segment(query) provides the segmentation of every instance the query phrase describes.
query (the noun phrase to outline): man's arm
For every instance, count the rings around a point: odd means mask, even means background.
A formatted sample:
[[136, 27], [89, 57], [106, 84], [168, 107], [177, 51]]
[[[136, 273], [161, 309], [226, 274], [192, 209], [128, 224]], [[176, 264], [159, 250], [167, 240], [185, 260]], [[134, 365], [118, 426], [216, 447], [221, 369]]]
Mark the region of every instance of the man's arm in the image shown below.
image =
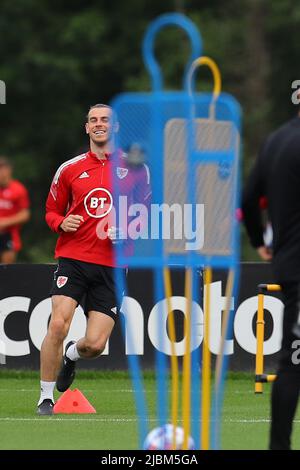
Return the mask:
[[152, 191], [151, 184], [150, 171], [148, 165], [143, 164], [136, 175], [136, 183], [134, 189], [134, 203], [144, 204], [149, 211], [151, 206], [151, 201]]
[[5, 229], [10, 227], [16, 225], [22, 224], [28, 221], [30, 217], [30, 213], [29, 209], [21, 209], [20, 211], [13, 215], [8, 217], [1, 218], [0, 221], [0, 229]]
[[271, 250], [264, 245], [264, 240], [263, 236], [264, 232], [260, 202], [262, 196], [265, 196], [263, 159], [267, 150], [267, 142], [263, 147], [251, 171], [244, 189], [243, 194], [242, 202], [243, 220], [252, 245], [253, 247], [257, 249], [258, 253], [263, 260], [268, 261], [272, 258]]
[[61, 172], [57, 178], [56, 174], [51, 185], [46, 204], [46, 222], [53, 231], [58, 233], [62, 231], [67, 232], [76, 232], [81, 224], [84, 220], [82, 216], [78, 215], [70, 214], [65, 218], [69, 202], [69, 184], [65, 172]]
[[27, 188], [20, 183], [19, 182], [18, 190], [18, 194], [17, 198], [15, 202], [16, 206], [16, 210], [15, 214], [5, 217], [0, 218], [0, 230], [7, 229], [7, 228], [26, 223], [30, 218], [30, 212], [29, 208], [30, 204]]
[[134, 192], [134, 203], [142, 204], [146, 207], [148, 214], [148, 218], [146, 219], [141, 218], [141, 223], [140, 230], [141, 232], [147, 228], [150, 219], [150, 215], [152, 198], [152, 193], [150, 171], [148, 165], [144, 164], [143, 165], [137, 178], [137, 183]]

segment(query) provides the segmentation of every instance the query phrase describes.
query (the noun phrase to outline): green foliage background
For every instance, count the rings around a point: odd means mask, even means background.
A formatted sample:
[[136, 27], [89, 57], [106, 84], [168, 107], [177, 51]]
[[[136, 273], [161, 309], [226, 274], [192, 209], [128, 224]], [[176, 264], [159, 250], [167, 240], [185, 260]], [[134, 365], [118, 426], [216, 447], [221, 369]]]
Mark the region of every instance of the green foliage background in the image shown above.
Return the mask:
[[[150, 83], [142, 61], [141, 43], [145, 29], [151, 20], [163, 12], [180, 11], [190, 17], [200, 29], [204, 43], [204, 52], [216, 60], [222, 71], [224, 90], [235, 95], [242, 105], [244, 114], [243, 131], [244, 176], [247, 172], [263, 140], [268, 132], [297, 112], [291, 101], [291, 82], [300, 78], [298, 35], [300, 24], [300, 3], [293, 0], [150, 0], [16, 0], [1, 0], [0, 13], [0, 79], [7, 83], [7, 104], [0, 106], [0, 153], [11, 157], [15, 165], [15, 176], [25, 183], [29, 189], [32, 203], [32, 220], [23, 229], [24, 248], [18, 260], [28, 262], [48, 262], [53, 260], [53, 251], [56, 237], [50, 232], [44, 221], [44, 205], [53, 174], [61, 163], [87, 148], [87, 140], [84, 133], [84, 119], [87, 108], [96, 102], [108, 102], [114, 95], [123, 91], [149, 90]], [[159, 36], [157, 43], [157, 54], [169, 88], [179, 88], [188, 46], [186, 38], [177, 30], [170, 29]], [[203, 69], [198, 80], [198, 89], [211, 89], [210, 73]], [[243, 259], [257, 259], [254, 251], [244, 242]]]

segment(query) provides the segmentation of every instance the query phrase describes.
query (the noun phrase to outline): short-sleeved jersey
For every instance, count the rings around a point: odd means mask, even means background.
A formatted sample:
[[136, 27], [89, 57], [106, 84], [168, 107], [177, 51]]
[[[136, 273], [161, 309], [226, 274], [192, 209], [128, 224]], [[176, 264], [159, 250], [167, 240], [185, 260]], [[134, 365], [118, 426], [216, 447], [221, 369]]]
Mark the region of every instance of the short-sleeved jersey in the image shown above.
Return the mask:
[[[149, 169], [145, 163], [133, 169], [128, 163], [126, 154], [120, 150], [113, 155], [107, 155], [107, 159], [101, 160], [91, 151], [76, 157], [62, 164], [57, 171], [52, 182], [46, 205], [46, 220], [50, 228], [59, 234], [55, 252], [55, 258], [64, 257], [109, 266], [116, 266], [112, 242], [107, 236], [107, 230], [113, 208], [117, 208], [113, 189], [114, 179], [118, 177], [118, 193], [127, 197], [127, 205], [134, 203], [141, 203], [148, 204], [151, 194]], [[65, 232], [60, 229], [61, 222], [70, 214], [82, 216], [84, 220], [76, 232]]]
[[[0, 187], [0, 219], [8, 217], [15, 215], [19, 212], [24, 209], [28, 209], [30, 204], [27, 190], [23, 184], [16, 180], [12, 180], [7, 187]], [[14, 225], [10, 226], [3, 230], [6, 233], [10, 233], [12, 239], [13, 245], [13, 249], [18, 252], [21, 248], [20, 225]]]

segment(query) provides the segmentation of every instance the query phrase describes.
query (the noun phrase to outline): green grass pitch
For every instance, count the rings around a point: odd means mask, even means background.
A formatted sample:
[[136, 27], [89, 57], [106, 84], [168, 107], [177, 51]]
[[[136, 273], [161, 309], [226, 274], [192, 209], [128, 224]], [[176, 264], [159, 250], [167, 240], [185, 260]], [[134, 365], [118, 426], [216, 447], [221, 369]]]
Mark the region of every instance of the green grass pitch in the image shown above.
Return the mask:
[[[36, 415], [36, 404], [39, 393], [39, 381], [37, 372], [17, 372], [1, 370], [0, 375], [0, 426], [1, 432], [0, 449], [95, 449], [100, 450], [127, 449], [137, 449], [137, 422], [131, 381], [125, 372], [78, 372], [74, 386], [83, 392], [97, 410], [97, 415], [56, 415], [52, 417], [40, 417]], [[222, 449], [267, 449], [268, 443], [270, 399], [271, 384], [264, 384], [264, 395], [255, 395], [253, 391], [253, 379], [251, 375], [231, 373], [227, 381], [223, 413], [222, 438]], [[156, 391], [154, 373], [145, 373], [145, 383], [149, 408], [150, 429], [156, 426], [155, 399]], [[294, 447], [300, 449], [300, 418], [298, 413], [295, 421], [293, 437]]]

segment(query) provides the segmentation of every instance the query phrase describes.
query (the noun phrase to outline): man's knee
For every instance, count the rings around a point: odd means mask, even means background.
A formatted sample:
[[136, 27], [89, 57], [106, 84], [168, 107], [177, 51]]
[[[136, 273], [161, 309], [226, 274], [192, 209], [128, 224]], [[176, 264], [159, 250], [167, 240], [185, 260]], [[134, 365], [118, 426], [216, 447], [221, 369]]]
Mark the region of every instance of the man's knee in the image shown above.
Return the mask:
[[97, 357], [104, 351], [106, 344], [107, 340], [106, 338], [102, 338], [95, 341], [87, 340], [86, 343], [86, 350], [89, 356], [92, 357]]
[[62, 341], [64, 340], [68, 333], [68, 328], [69, 326], [67, 322], [62, 318], [54, 318], [56, 319], [51, 319], [49, 326], [48, 333], [54, 340], [58, 341]]
[[73, 315], [77, 304], [75, 300], [61, 296], [52, 296], [52, 312], [51, 319], [49, 324], [48, 333], [54, 340], [59, 342], [64, 340], [67, 336]]

